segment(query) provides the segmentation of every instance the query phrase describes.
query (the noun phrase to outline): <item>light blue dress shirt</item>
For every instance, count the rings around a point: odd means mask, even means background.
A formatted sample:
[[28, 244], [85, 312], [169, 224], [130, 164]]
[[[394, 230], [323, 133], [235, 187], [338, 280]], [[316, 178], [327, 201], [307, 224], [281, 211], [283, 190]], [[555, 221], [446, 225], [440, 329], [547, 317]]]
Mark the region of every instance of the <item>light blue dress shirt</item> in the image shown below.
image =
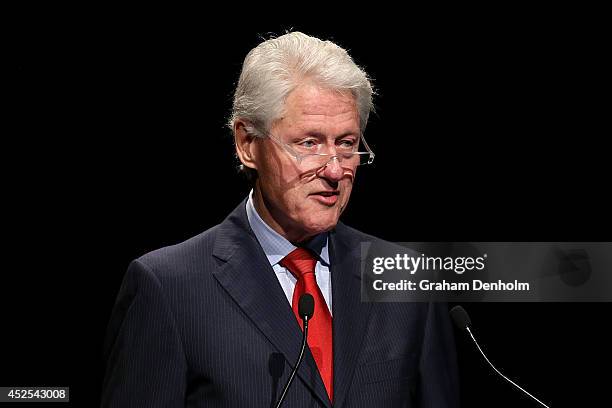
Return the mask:
[[[290, 271], [280, 265], [279, 262], [297, 247], [267, 225], [257, 212], [254, 206], [253, 199], [253, 190], [251, 190], [246, 205], [247, 216], [249, 224], [265, 253], [290, 304], [292, 304], [293, 293], [297, 280]], [[324, 233], [316, 236], [307, 244], [308, 248], [318, 255], [315, 271], [316, 281], [324, 297], [331, 314], [332, 311], [332, 296], [330, 264], [328, 246], [328, 234]]]

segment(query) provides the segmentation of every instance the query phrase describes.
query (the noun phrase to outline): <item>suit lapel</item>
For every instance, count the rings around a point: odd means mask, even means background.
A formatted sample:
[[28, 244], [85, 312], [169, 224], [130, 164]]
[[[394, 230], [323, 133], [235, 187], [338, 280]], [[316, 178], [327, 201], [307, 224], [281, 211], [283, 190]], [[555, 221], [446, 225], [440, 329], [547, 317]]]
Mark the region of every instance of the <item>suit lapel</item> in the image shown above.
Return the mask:
[[[270, 264], [248, 224], [244, 200], [219, 227], [213, 255], [224, 263], [212, 273], [216, 279], [261, 332], [285, 357], [292, 368], [295, 364], [300, 350], [302, 336], [300, 327]], [[331, 406], [324, 386], [311, 353], [308, 349], [297, 375], [325, 406]]]
[[342, 406], [351, 383], [366, 329], [371, 303], [361, 303], [361, 287], [360, 266], [361, 246], [359, 242], [344, 224], [339, 223], [334, 231], [330, 234], [331, 244], [331, 255], [333, 310], [334, 377], [334, 407]]

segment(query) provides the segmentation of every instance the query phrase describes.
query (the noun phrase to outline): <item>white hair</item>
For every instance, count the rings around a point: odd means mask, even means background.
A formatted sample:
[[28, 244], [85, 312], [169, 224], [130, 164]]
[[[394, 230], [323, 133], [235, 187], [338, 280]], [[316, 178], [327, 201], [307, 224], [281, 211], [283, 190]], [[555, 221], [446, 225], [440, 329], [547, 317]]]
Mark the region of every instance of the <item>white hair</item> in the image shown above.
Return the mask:
[[247, 121], [247, 131], [253, 135], [263, 137], [270, 129], [274, 121], [280, 119], [284, 113], [286, 97], [298, 86], [308, 81], [324, 88], [344, 92], [349, 92], [354, 96], [359, 115], [361, 132], [365, 130], [369, 115], [373, 108], [372, 96], [373, 90], [370, 80], [364, 70], [357, 66], [345, 50], [331, 41], [324, 41], [299, 32], [292, 32], [263, 42], [249, 52], [244, 61], [241, 74], [235, 91], [232, 115], [228, 124], [233, 131], [236, 120]]

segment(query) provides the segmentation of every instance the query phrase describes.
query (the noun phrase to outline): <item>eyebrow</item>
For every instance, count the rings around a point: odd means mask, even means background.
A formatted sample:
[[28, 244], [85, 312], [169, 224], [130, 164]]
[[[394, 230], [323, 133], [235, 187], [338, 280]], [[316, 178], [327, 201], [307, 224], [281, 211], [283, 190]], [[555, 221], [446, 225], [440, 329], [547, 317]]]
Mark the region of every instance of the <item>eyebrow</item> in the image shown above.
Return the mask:
[[[327, 138], [326, 134], [323, 133], [318, 131], [313, 130], [311, 131], [307, 131], [306, 134], [308, 136], [314, 137], [316, 138], [323, 139]], [[348, 131], [334, 137], [334, 139], [337, 139], [342, 138], [348, 136], [353, 136], [357, 137], [358, 135], [353, 131]]]

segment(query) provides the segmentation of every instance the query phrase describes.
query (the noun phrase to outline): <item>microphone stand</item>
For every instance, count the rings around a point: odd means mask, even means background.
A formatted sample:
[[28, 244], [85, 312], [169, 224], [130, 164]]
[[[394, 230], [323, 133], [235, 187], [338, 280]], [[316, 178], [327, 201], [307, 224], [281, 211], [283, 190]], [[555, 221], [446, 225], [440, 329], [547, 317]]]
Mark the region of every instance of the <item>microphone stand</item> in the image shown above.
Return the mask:
[[466, 330], [482, 355], [487, 363], [492, 367], [495, 372], [511, 384], [546, 408], [550, 408], [548, 406], [531, 394], [500, 372], [490, 361], [481, 348], [470, 329], [471, 323], [469, 316], [463, 307], [457, 305], [450, 310], [450, 314], [453, 321], [458, 328], [462, 330]]
[[309, 316], [307, 314], [301, 316], [303, 321], [303, 334], [301, 347], [298, 359], [283, 390], [279, 400], [277, 404], [276, 403], [276, 408], [280, 408], [285, 398], [289, 388], [293, 380], [302, 361], [305, 351], [307, 343], [307, 337]]
[[521, 387], [499, 371], [490, 361], [485, 354], [476, 340], [469, 327], [470, 326], [465, 326], [466, 329], [482, 355], [486, 361], [494, 370], [497, 373], [503, 378], [523, 392], [530, 397], [546, 408], [550, 408], [534, 396]]

